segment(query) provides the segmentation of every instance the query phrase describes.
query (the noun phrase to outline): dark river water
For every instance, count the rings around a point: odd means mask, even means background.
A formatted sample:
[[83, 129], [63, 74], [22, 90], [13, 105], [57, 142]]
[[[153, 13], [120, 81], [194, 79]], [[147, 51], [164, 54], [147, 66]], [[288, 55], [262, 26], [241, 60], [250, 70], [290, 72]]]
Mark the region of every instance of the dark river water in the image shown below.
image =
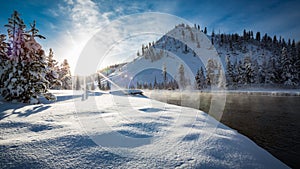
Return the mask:
[[161, 101], [173, 104], [196, 108], [208, 113], [224, 124], [232, 128], [245, 135], [269, 152], [274, 156], [292, 168], [300, 168], [300, 95], [287, 95], [282, 96], [263, 93], [249, 93], [245, 92], [227, 93], [192, 93], [168, 92], [150, 91], [145, 93], [146, 96]]

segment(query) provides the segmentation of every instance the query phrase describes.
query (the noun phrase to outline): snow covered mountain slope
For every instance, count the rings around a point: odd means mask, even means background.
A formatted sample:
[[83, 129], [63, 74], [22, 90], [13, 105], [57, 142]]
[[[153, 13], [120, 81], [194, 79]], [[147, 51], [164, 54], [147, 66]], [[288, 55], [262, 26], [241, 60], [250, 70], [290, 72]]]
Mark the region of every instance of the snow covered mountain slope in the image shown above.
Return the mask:
[[131, 81], [135, 76], [141, 72], [144, 72], [142, 76], [146, 78], [138, 82], [141, 83], [153, 83], [155, 76], [159, 79], [161, 77], [161, 73], [157, 71], [155, 75], [150, 71], [145, 71], [148, 69], [155, 69], [162, 70], [165, 65], [168, 74], [174, 79], [178, 82], [180, 81], [179, 68], [182, 64], [184, 68], [184, 74], [185, 80], [189, 85], [193, 85], [196, 73], [198, 69], [202, 66], [207, 65], [208, 58], [218, 61], [219, 59], [217, 51], [214, 48], [210, 41], [204, 33], [194, 28], [188, 26], [182, 25], [178, 25], [161, 38], [155, 43], [150, 43], [146, 46], [143, 45], [141, 55], [140, 57], [122, 67], [117, 71], [110, 75], [111, 80], [120, 86], [124, 87], [128, 87]]
[[81, 101], [80, 95], [73, 95], [72, 91], [52, 91], [57, 95], [58, 101], [50, 104], [29, 105], [12, 103], [1, 103], [0, 110], [1, 114], [0, 129], [1, 134], [0, 145], [0, 168], [7, 168], [270, 168], [275, 169], [288, 167], [249, 139], [215, 120], [205, 113], [199, 110], [171, 105], [142, 97], [124, 96], [98, 92], [93, 93], [87, 100]]
[[[300, 83], [299, 78], [300, 64], [299, 60], [300, 54], [300, 50], [299, 42], [297, 45], [289, 40], [287, 44], [282, 38], [278, 41], [275, 35], [273, 39], [265, 34], [260, 40], [260, 34], [254, 39], [252, 30], [248, 32], [244, 31], [244, 35], [232, 34], [218, 34], [206, 35], [198, 28], [187, 25], [181, 24], [176, 26], [157, 41], [142, 46], [141, 51], [137, 52], [137, 58], [126, 64], [110, 75], [111, 80], [119, 87], [131, 88], [138, 84], [147, 84], [154, 83], [155, 79], [162, 83], [162, 71], [166, 70], [167, 73], [171, 76], [171, 80], [175, 79], [180, 88], [195, 88], [200, 89], [216, 87], [226, 87], [230, 89], [238, 89], [246, 86], [261, 86], [283, 88], [298, 88]], [[136, 80], [136, 74], [143, 78]], [[163, 70], [155, 72], [150, 70]], [[202, 73], [196, 73], [202, 69]]]

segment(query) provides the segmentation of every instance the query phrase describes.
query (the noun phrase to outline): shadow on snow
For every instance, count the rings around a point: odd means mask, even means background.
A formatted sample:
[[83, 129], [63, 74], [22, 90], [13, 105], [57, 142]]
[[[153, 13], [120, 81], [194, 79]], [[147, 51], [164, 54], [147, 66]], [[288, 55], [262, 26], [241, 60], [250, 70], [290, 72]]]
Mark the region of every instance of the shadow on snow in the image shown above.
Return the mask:
[[0, 145], [0, 153], [1, 151], [0, 160], [1, 168], [108, 168], [112, 166], [118, 166], [130, 160], [129, 158], [123, 157], [119, 155], [114, 154], [105, 150], [96, 144], [89, 138], [86, 136], [68, 135], [70, 136], [65, 136], [56, 138], [33, 142], [29, 142], [24, 144], [16, 145]]

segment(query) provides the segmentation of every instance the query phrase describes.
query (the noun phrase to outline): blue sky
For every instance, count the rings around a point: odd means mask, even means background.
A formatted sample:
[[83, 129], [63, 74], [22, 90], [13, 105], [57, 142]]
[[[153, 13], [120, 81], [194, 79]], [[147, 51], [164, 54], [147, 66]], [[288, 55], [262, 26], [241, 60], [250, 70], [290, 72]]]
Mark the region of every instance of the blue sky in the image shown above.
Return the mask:
[[299, 23], [300, 14], [299, 9], [300, 5], [300, 1], [294, 0], [261, 0], [245, 1], [241, 0], [215, 1], [189, 0], [159, 1], [126, 0], [122, 1], [118, 0], [42, 0], [0, 0], [0, 33], [7, 33], [3, 25], [7, 23], [7, 18], [9, 18], [13, 10], [18, 10], [27, 25], [35, 19], [37, 22], [37, 26], [42, 34], [48, 39], [40, 41], [46, 51], [51, 47], [54, 49], [55, 53], [59, 59], [67, 58], [74, 65], [78, 56], [75, 56], [90, 37], [103, 25], [108, 24], [121, 16], [144, 12], [157, 12], [168, 13], [182, 18], [194, 23], [208, 27], [209, 33], [213, 28], [215, 32], [236, 33], [240, 33], [245, 29], [256, 31], [260, 31], [262, 34], [267, 33], [272, 36], [276, 34], [278, 36], [282, 36], [286, 39], [291, 38], [297, 41], [300, 40], [300, 21]]

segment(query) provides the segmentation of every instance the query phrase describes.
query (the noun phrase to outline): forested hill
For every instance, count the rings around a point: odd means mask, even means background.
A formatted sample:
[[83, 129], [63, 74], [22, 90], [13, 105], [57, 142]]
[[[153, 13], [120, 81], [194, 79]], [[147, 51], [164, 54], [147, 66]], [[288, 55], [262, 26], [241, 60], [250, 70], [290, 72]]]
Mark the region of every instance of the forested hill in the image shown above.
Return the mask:
[[227, 83], [235, 85], [236, 84], [256, 84], [273, 85], [285, 87], [294, 87], [299, 86], [300, 58], [300, 43], [295, 43], [295, 40], [286, 40], [280, 37], [275, 36], [272, 38], [266, 34], [261, 36], [260, 32], [252, 33], [254, 32], [244, 30], [243, 35], [233, 34], [214, 34], [210, 35], [211, 40], [223, 61], [226, 68], [226, 75]]
[[[206, 27], [203, 31], [196, 25], [192, 26], [180, 24], [160, 38], [158, 41], [147, 44], [142, 44], [142, 48], [137, 51], [138, 58], [133, 61], [128, 63], [109, 76], [125, 87], [136, 88], [184, 88], [191, 88], [202, 89], [209, 88], [213, 86], [233, 88], [237, 88], [245, 86], [260, 86], [282, 88], [295, 88], [299, 87], [300, 58], [300, 43], [290, 39], [286, 40], [280, 37], [274, 36], [272, 38], [266, 34], [261, 36], [260, 32], [255, 33], [244, 30], [243, 35], [235, 34], [215, 34], [207, 35]], [[159, 69], [161, 71], [146, 71], [145, 70], [149, 68]], [[213, 57], [217, 52], [218, 58], [211, 57], [206, 60], [208, 55]], [[169, 74], [173, 78], [167, 78]], [[127, 78], [131, 78], [128, 80], [123, 80]], [[124, 76], [128, 74], [131, 76]], [[177, 84], [173, 82], [176, 80]]]

